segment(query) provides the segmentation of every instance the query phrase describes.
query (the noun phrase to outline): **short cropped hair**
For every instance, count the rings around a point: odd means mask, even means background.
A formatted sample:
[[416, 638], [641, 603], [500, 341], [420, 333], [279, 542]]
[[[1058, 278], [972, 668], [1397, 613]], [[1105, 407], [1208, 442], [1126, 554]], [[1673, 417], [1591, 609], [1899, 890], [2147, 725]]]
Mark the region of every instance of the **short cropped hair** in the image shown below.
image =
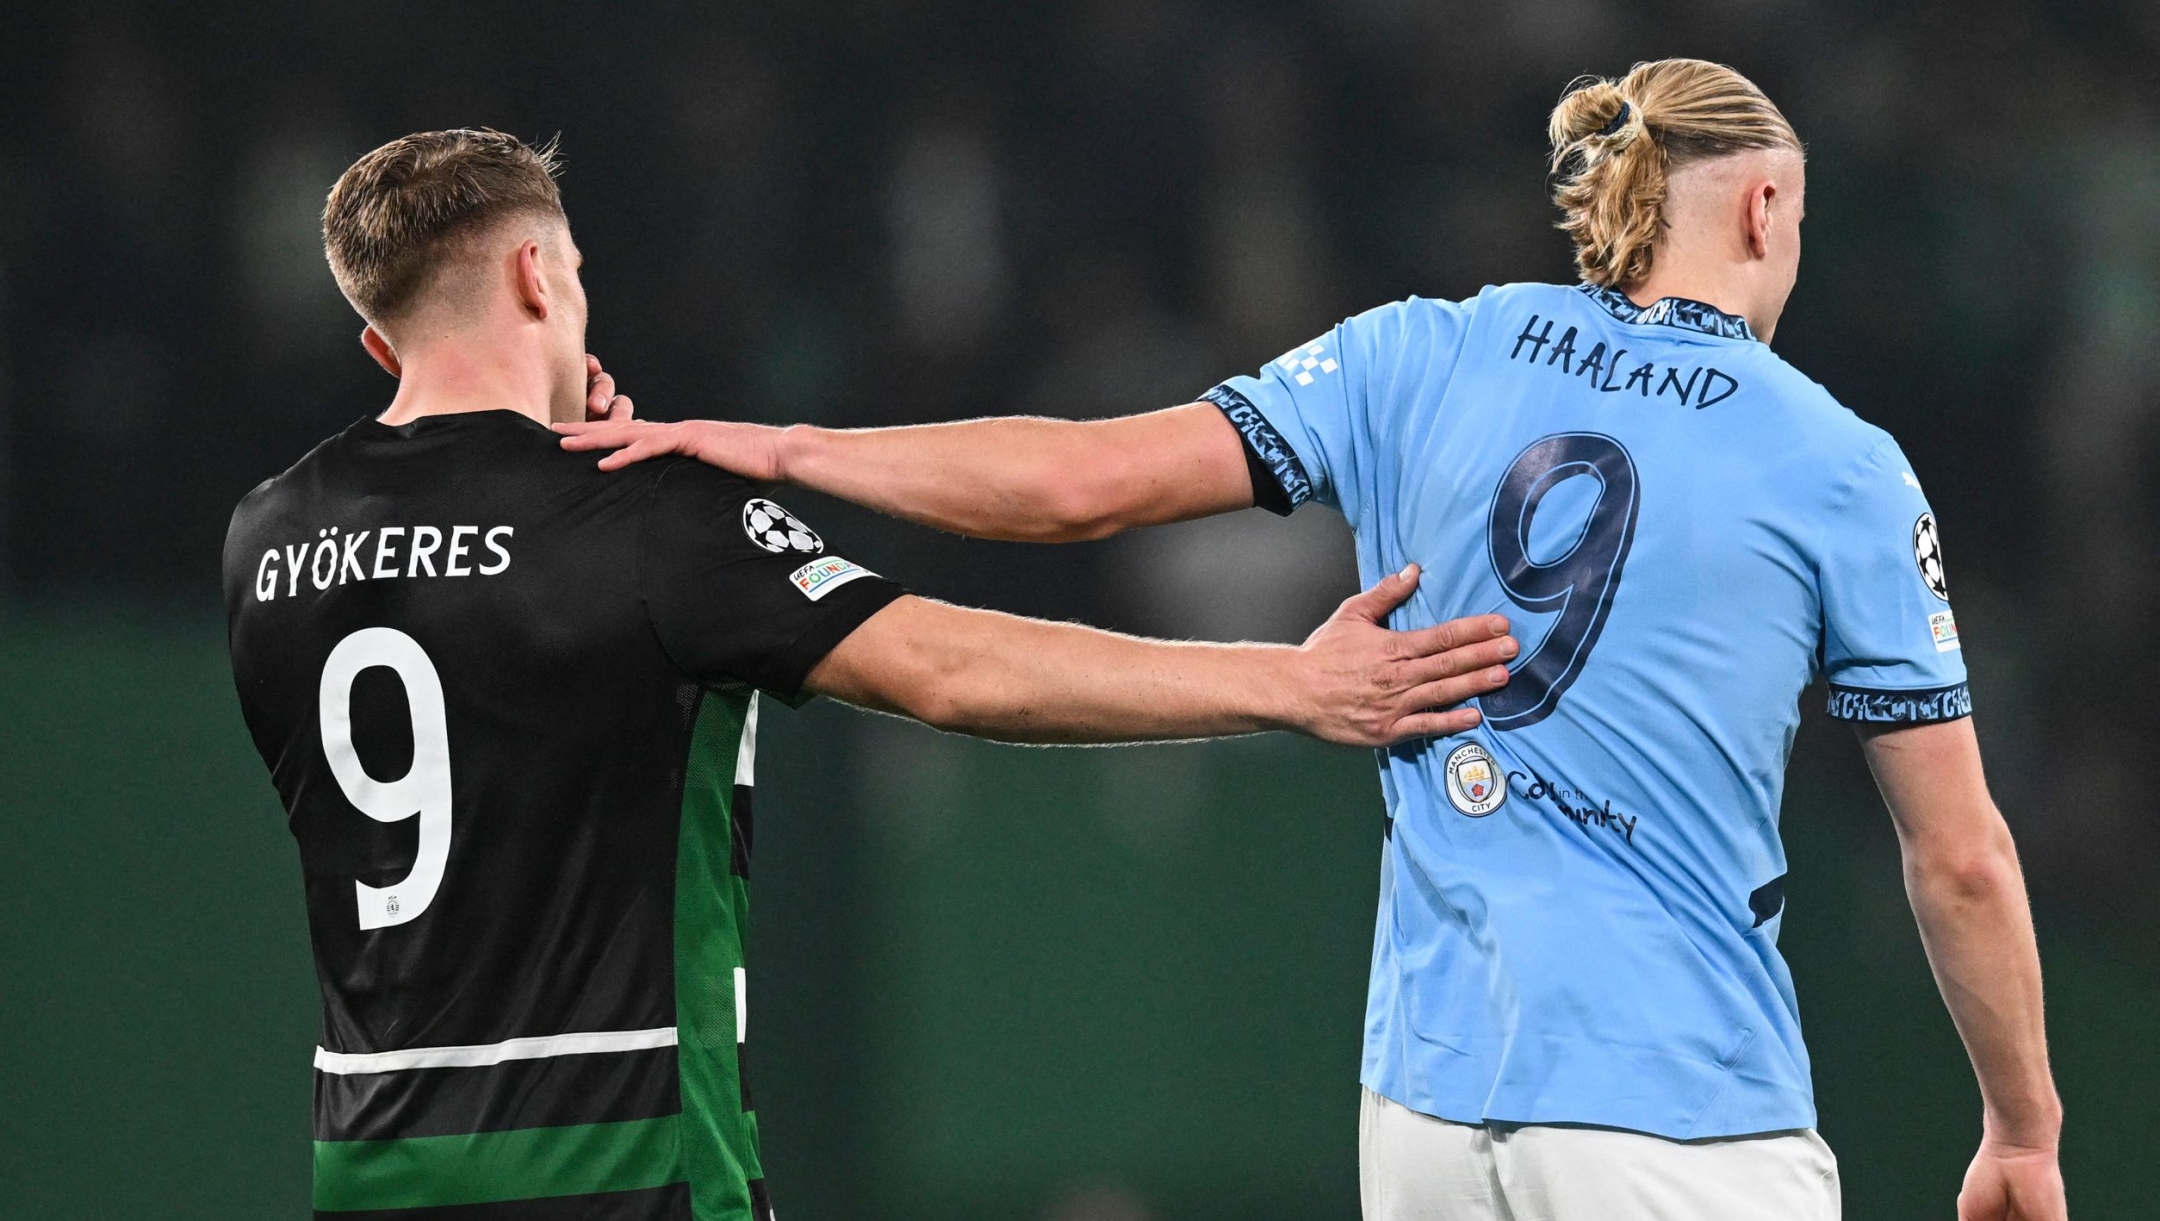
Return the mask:
[[555, 177], [558, 167], [555, 142], [536, 148], [500, 131], [477, 128], [417, 133], [394, 140], [361, 157], [341, 175], [328, 196], [322, 223], [326, 256], [338, 286], [360, 314], [372, 323], [398, 318], [415, 308], [452, 247], [518, 214], [557, 218], [564, 216]]

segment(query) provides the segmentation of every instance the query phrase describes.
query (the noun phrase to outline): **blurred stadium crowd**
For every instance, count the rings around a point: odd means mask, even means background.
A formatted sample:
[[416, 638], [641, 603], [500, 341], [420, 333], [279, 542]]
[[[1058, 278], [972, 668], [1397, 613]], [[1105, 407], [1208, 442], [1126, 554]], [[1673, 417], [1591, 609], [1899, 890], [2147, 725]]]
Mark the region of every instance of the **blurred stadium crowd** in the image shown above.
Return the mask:
[[[2160, 846], [2147, 795], [2160, 790], [2160, 714], [2144, 690], [2160, 661], [2154, 621], [2160, 330], [2160, 10], [2143, 3], [1521, 3], [923, 3], [765, 7], [689, 5], [56, 6], [10, 18], [0, 172], [0, 574], [18, 596], [91, 589], [208, 600], [225, 516], [239, 493], [390, 394], [321, 262], [315, 220], [326, 185], [357, 153], [408, 129], [481, 124], [564, 142], [567, 203], [589, 261], [594, 344], [649, 414], [873, 425], [1018, 410], [1085, 417], [1178, 403], [1362, 308], [1409, 294], [1463, 297], [1487, 282], [1569, 276], [1544, 193], [1542, 118], [1568, 79], [1666, 53], [1717, 57], [1750, 72], [1785, 107], [1812, 148], [1807, 259], [1778, 347], [1859, 413], [1899, 434], [1937, 504], [1997, 775], [2040, 884], [2120, 914], [2160, 910], [2139, 862]], [[1287, 525], [1253, 515], [1085, 548], [988, 547], [848, 518], [880, 563], [930, 593], [1154, 631], [1295, 636], [1354, 580], [1340, 522], [1314, 510]]]
[[[288, 849], [240, 812], [275, 812], [231, 711], [215, 627], [219, 544], [240, 495], [391, 395], [321, 260], [317, 217], [328, 185], [356, 155], [407, 131], [480, 124], [561, 143], [599, 352], [646, 414], [873, 425], [1016, 411], [1087, 417], [1179, 404], [1365, 308], [1408, 295], [1465, 297], [1486, 283], [1571, 277], [1546, 195], [1544, 117], [1570, 78], [1673, 54], [1731, 62], [1777, 98], [1811, 148], [1806, 258], [1776, 346], [1855, 411], [1898, 435], [1937, 509], [1994, 781], [2032, 873], [2057, 1007], [2073, 1133], [2121, 1192], [2134, 1199], [2136, 1127], [2077, 1128], [2083, 1106], [2150, 1107], [2150, 1015], [2135, 1016], [2160, 918], [2155, 599], [2160, 593], [2160, 7], [2147, 0], [1529, 0], [1525, 3], [859, 0], [822, 4], [147, 4], [11, 6], [0, 58], [0, 624], [26, 625], [0, 663], [25, 686], [0, 704], [0, 802], [33, 865], [0, 892], [55, 935], [16, 939], [11, 976], [45, 981], [0, 1002], [27, 1030], [19, 1151], [61, 1133], [39, 1191], [133, 1198], [125, 1175], [98, 1182], [118, 1121], [157, 1133], [150, 1179], [195, 1182], [185, 1215], [229, 1216], [242, 1189], [303, 1192], [305, 978]], [[1108, 755], [999, 753], [827, 709], [775, 720], [774, 773], [820, 808], [798, 842], [777, 818], [760, 916], [780, 1014], [772, 1150], [805, 1215], [855, 1215], [909, 1177], [960, 1193], [881, 1213], [1109, 1221], [1273, 1215], [1284, 1182], [1349, 1208], [1350, 1074], [1370, 896], [1366, 834], [1310, 817], [1338, 792], [1373, 800], [1365, 761], [1270, 740]], [[1970, 1147], [1962, 1120], [1914, 1123], [1907, 1098], [1964, 1110], [1967, 1081], [1894, 893], [1894, 854], [1848, 745], [1817, 723], [1804, 730], [1790, 832], [1807, 921], [1788, 926], [1827, 1106], [1857, 1213], [1896, 1190], [1941, 1205]], [[797, 494], [786, 501], [857, 558], [935, 596], [1158, 633], [1296, 638], [1356, 582], [1340, 517], [1247, 514], [1064, 549], [961, 542]], [[140, 1080], [96, 1075], [150, 1033], [140, 992], [202, 1036], [163, 1049]], [[248, 861], [228, 893], [167, 862]], [[258, 1126], [204, 1138], [198, 1097]], [[1273, 880], [1292, 868], [1330, 881], [1286, 898]], [[235, 981], [192, 965], [231, 954], [252, 973]], [[1253, 1065], [1262, 1030], [1296, 1055]], [[73, 627], [115, 610], [153, 628]], [[147, 685], [128, 667], [173, 658]]]

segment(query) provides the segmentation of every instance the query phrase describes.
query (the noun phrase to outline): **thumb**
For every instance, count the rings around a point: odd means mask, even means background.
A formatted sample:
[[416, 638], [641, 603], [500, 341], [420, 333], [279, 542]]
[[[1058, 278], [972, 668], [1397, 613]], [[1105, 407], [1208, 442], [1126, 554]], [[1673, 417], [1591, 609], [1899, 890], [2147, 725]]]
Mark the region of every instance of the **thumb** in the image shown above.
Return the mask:
[[1417, 587], [1421, 571], [1416, 564], [1410, 564], [1401, 570], [1382, 579], [1370, 588], [1346, 600], [1338, 610], [1335, 617], [1353, 619], [1378, 624], [1404, 603]]

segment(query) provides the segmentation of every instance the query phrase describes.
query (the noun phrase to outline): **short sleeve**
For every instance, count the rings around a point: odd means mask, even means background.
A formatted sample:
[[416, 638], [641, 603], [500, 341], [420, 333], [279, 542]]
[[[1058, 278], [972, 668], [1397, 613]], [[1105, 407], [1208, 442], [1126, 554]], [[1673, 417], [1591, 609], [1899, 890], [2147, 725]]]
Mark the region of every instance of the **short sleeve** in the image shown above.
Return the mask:
[[746, 684], [796, 702], [807, 674], [852, 631], [905, 592], [900, 586], [829, 550], [826, 541], [803, 521], [735, 476], [684, 460], [661, 474], [651, 495], [639, 560], [639, 585], [655, 634], [671, 658], [690, 676], [709, 685]]
[[1835, 718], [1858, 722], [1922, 724], [1965, 717], [1972, 711], [1966, 669], [1948, 594], [1937, 522], [1906, 459], [1894, 442], [1885, 438], [1862, 459], [1843, 502], [1826, 523], [1817, 560], [1824, 621], [1823, 668], [1830, 687], [1829, 712]]
[[[1372, 464], [1380, 439], [1388, 436], [1388, 416], [1419, 391], [1437, 389], [1423, 374], [1435, 368], [1451, 372], [1468, 321], [1466, 305], [1413, 298], [1366, 311], [1269, 363], [1255, 375], [1232, 377], [1201, 396], [1221, 409], [1244, 438], [1256, 482], [1255, 504], [1283, 514], [1315, 498], [1357, 519], [1363, 493], [1371, 486]], [[1262, 469], [1274, 480], [1271, 489], [1258, 480]]]

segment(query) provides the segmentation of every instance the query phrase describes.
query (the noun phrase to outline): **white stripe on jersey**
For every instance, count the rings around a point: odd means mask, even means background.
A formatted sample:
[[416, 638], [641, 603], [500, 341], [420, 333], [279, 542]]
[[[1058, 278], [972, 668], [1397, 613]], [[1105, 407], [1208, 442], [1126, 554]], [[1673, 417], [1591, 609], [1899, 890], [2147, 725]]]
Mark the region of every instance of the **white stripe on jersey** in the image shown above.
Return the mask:
[[335, 1053], [317, 1047], [313, 1065], [319, 1071], [340, 1075], [369, 1074], [425, 1068], [481, 1067], [516, 1060], [537, 1059], [571, 1055], [637, 1051], [677, 1045], [677, 1029], [673, 1026], [634, 1031], [569, 1033], [557, 1035], [514, 1039], [494, 1044], [409, 1049], [374, 1053]]
[[759, 705], [758, 693], [752, 691], [741, 735], [734, 779], [735, 785], [754, 786], [753, 776]]

